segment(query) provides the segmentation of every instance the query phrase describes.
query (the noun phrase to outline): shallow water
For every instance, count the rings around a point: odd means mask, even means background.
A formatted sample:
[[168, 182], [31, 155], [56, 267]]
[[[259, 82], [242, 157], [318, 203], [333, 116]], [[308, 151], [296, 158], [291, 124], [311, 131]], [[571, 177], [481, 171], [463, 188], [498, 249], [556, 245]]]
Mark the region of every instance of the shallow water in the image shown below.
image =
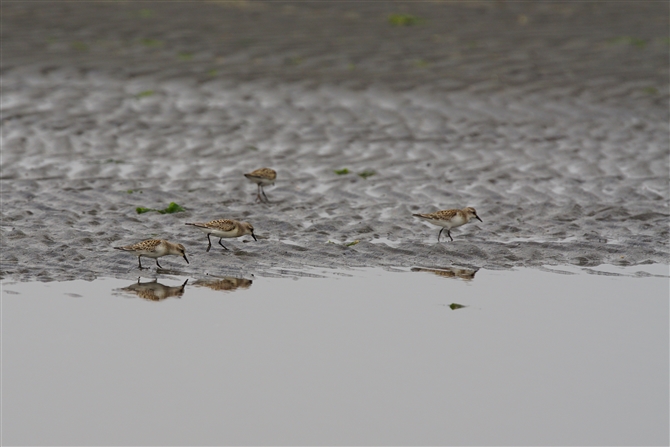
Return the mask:
[[595, 268], [553, 267], [497, 271], [460, 268], [423, 268], [419, 271], [374, 269], [275, 271], [277, 278], [259, 277], [198, 279], [165, 275], [156, 283], [142, 277], [141, 282], [107, 278], [89, 282], [2, 282], [3, 398], [3, 445], [284, 445], [288, 444], [373, 445], [668, 445], [669, 391], [668, 265], [625, 267], [606, 266]]

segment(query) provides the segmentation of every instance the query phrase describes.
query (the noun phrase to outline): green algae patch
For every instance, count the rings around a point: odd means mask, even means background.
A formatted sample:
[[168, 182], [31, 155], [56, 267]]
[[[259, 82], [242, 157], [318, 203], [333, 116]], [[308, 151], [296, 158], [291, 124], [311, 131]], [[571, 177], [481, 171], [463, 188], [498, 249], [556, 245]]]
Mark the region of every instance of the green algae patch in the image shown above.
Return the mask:
[[461, 309], [462, 308], [467, 307], [467, 306], [456, 303], [453, 303], [448, 306], [453, 310]]
[[340, 175], [345, 175], [350, 173], [350, 170], [346, 168], [342, 168], [344, 169], [334, 170], [334, 172], [335, 174]]
[[294, 56], [292, 57], [288, 57], [284, 59], [284, 64], [287, 65], [299, 65], [303, 63], [304, 61], [303, 57], [298, 56]]
[[376, 174], [374, 171], [369, 170], [365, 170], [365, 171], [358, 173], [359, 176], [365, 179], [372, 176]]
[[148, 212], [153, 211], [157, 212], [161, 214], [170, 214], [178, 212], [182, 212], [186, 210], [175, 202], [171, 202], [166, 208], [161, 210], [143, 207], [136, 207], [137, 214], [142, 214]]
[[154, 14], [154, 12], [150, 9], [143, 8], [145, 9], [140, 9], [137, 14], [139, 17], [144, 18], [149, 18], [153, 16]]
[[425, 20], [416, 16], [411, 15], [407, 14], [392, 14], [388, 16], [388, 21], [391, 25], [396, 26], [412, 26], [422, 24]]
[[430, 66], [430, 62], [427, 61], [423, 59], [419, 59], [415, 61], [415, 66], [419, 68], [426, 68]]
[[164, 43], [160, 40], [151, 38], [144, 38], [139, 41], [142, 45], [143, 45], [147, 47], [156, 47], [164, 45], [162, 44]]
[[611, 44], [628, 45], [635, 46], [639, 48], [644, 48], [648, 44], [647, 40], [635, 37], [627, 36], [620, 36], [610, 39], [608, 42]]
[[139, 99], [152, 96], [155, 92], [152, 90], [147, 90], [141, 92], [136, 95], [136, 98]]
[[84, 52], [89, 50], [89, 45], [83, 42], [77, 41], [71, 43], [72, 48], [78, 51]]
[[354, 241], [347, 243], [343, 244], [348, 247], [353, 246], [359, 243], [361, 241], [357, 240], [354, 240]]
[[171, 202], [168, 206], [168, 207], [163, 210], [158, 211], [162, 214], [170, 214], [178, 212], [182, 212], [186, 210], [175, 202]]

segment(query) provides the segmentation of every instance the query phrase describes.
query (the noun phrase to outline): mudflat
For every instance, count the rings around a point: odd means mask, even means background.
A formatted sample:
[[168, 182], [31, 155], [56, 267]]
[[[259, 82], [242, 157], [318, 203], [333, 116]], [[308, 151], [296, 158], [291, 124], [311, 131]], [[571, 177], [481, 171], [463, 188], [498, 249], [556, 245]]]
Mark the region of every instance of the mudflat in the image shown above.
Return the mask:
[[[323, 2], [237, 2], [167, 3], [115, 2], [99, 3], [2, 3], [2, 209], [0, 277], [40, 281], [136, 276], [136, 259], [111, 248], [155, 237], [185, 244], [191, 265], [166, 257], [163, 266], [190, 277], [225, 272], [268, 275], [277, 267], [393, 267], [461, 265], [495, 269], [519, 266], [670, 263], [668, 220], [670, 142], [668, 136], [668, 3], [658, 2], [550, 3], [465, 2], [461, 3]], [[235, 240], [206, 254], [206, 236], [183, 223], [228, 218], [252, 222], [259, 242]], [[453, 230], [454, 242], [436, 242], [439, 229], [416, 220], [411, 214], [474, 206], [482, 219]], [[276, 186], [265, 188], [269, 203], [256, 203], [256, 188], [242, 174], [266, 166], [277, 170]], [[137, 213], [137, 207], [165, 210], [172, 201], [184, 211]]]

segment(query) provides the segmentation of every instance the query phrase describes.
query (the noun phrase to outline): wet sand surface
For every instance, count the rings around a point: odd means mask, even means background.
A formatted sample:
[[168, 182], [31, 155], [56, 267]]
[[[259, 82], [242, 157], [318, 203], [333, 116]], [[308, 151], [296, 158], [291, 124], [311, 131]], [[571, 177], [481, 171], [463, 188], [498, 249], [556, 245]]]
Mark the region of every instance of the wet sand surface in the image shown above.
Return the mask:
[[[175, 257], [161, 259], [165, 272], [198, 278], [214, 275], [275, 275], [278, 268], [329, 267], [424, 267], [454, 265], [493, 269], [523, 266], [670, 263], [668, 220], [668, 4], [661, 2], [549, 3], [286, 3], [276, 2], [138, 3], [2, 3], [2, 277], [20, 281], [137, 277], [136, 258], [111, 248], [158, 237], [185, 244], [191, 264]], [[233, 240], [206, 253], [206, 235], [183, 224], [220, 218], [247, 220], [253, 224], [259, 241]], [[482, 219], [452, 231], [455, 241], [436, 243], [438, 228], [417, 221], [411, 213], [474, 206]], [[264, 165], [278, 170], [276, 186], [266, 188], [269, 204], [255, 203], [256, 187], [241, 175]], [[186, 210], [172, 214], [136, 213], [136, 206], [164, 209], [172, 201]], [[396, 12], [423, 19], [411, 26], [394, 26], [387, 18]]]
[[165, 276], [156, 281], [103, 278], [94, 281], [30, 282], [3, 280], [3, 445], [668, 445], [668, 368], [668, 266], [646, 265], [624, 268], [612, 266], [585, 267], [523, 268], [506, 271], [455, 269], [391, 272], [379, 268], [283, 270], [283, 278], [254, 277], [197, 279], [192, 277]]

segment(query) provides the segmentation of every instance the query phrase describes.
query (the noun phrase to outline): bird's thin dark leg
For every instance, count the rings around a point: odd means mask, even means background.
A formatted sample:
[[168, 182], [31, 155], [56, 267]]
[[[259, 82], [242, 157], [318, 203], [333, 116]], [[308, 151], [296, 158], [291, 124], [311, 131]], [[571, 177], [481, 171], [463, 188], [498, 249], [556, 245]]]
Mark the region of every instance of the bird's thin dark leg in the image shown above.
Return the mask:
[[259, 184], [257, 184], [257, 196], [256, 201], [262, 201], [261, 194], [261, 185]]
[[269, 202], [269, 200], [266, 195], [264, 191], [264, 187], [263, 189], [262, 185], [260, 189], [262, 194], [265, 198], [265, 201], [268, 202]]
[[221, 241], [222, 241], [222, 238], [219, 239], [219, 243], [224, 249], [228, 250], [227, 247], [224, 246]]
[[142, 269], [141, 260], [141, 255], [139, 256], [138, 257], [139, 268]]
[[443, 227], [438, 234], [438, 242], [440, 241], [440, 237], [442, 232], [444, 229], [444, 227]]
[[453, 239], [450, 233], [450, 230], [447, 230], [447, 234], [452, 242], [453, 242]]
[[211, 248], [212, 244], [211, 245], [210, 234], [212, 233], [208, 233], [207, 236], [209, 244], [207, 249], [206, 252], [209, 252]]
[[161, 268], [162, 270], [162, 265], [161, 267], [158, 261], [158, 258], [155, 258], [156, 264], [158, 267], [159, 268]]

